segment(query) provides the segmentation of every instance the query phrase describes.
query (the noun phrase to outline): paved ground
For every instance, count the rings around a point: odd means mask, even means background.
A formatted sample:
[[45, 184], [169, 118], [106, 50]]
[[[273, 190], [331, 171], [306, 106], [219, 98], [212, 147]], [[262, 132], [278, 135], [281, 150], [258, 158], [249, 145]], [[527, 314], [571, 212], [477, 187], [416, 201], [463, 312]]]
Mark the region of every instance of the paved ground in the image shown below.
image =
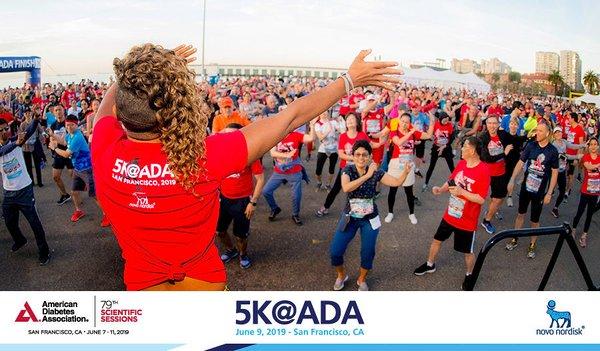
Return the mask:
[[[0, 226], [0, 290], [122, 290], [122, 261], [117, 243], [110, 229], [100, 227], [101, 215], [94, 202], [86, 199], [84, 206], [89, 214], [77, 223], [70, 223], [73, 203], [57, 206], [58, 192], [47, 167], [44, 171], [45, 187], [35, 189], [38, 209], [47, 233], [49, 243], [54, 252], [53, 261], [46, 267], [38, 267], [36, 248], [29, 228], [25, 220], [21, 219], [21, 227], [31, 242], [17, 253], [10, 253], [11, 239], [4, 225]], [[344, 198], [341, 194], [336, 201], [329, 216], [317, 219], [314, 214], [324, 200], [327, 193], [315, 191], [314, 182], [305, 187], [301, 214], [305, 224], [301, 227], [294, 226], [290, 218], [290, 188], [284, 185], [276, 194], [283, 211], [276, 222], [267, 222], [268, 210], [262, 198], [252, 224], [250, 251], [254, 265], [248, 270], [243, 270], [234, 262], [228, 264], [229, 285], [232, 290], [330, 290], [335, 276], [329, 262], [328, 249]], [[447, 196], [434, 197], [431, 193], [420, 193], [422, 179], [418, 179], [415, 189], [423, 204], [416, 212], [419, 224], [415, 226], [410, 224], [404, 195], [402, 191], [397, 194], [396, 217], [390, 225], [384, 223], [379, 235], [374, 269], [367, 282], [373, 290], [459, 290], [463, 277], [464, 267], [462, 254], [453, 251], [451, 241], [443, 247], [437, 263], [438, 272], [418, 278], [412, 274], [414, 268], [424, 262], [430, 242], [447, 204]], [[526, 259], [526, 246], [524, 242], [512, 252], [508, 252], [499, 244], [489, 255], [477, 285], [476, 290], [536, 290], [550, 257], [557, 237], [539, 239], [537, 259]], [[568, 249], [564, 248], [548, 285], [547, 290], [585, 290], [586, 286]], [[592, 223], [590, 243], [582, 252], [595, 283], [600, 285], [600, 266], [597, 258], [600, 251], [600, 239], [597, 239], [598, 223], [596, 218]], [[575, 196], [561, 208], [562, 218], [554, 219], [545, 207], [542, 218], [542, 224], [552, 225], [571, 220], [579, 198]], [[359, 240], [354, 240], [345, 255], [351, 282], [356, 279], [359, 266]], [[512, 228], [516, 208], [502, 208], [505, 220], [496, 222], [499, 229]], [[445, 164], [439, 162], [431, 184], [439, 184], [449, 174]], [[476, 243], [477, 252], [489, 237], [480, 227]], [[382, 215], [387, 214], [386, 189], [378, 202]], [[308, 164], [309, 173], [314, 173], [314, 160]], [[354, 290], [354, 284], [349, 284], [345, 290]]]

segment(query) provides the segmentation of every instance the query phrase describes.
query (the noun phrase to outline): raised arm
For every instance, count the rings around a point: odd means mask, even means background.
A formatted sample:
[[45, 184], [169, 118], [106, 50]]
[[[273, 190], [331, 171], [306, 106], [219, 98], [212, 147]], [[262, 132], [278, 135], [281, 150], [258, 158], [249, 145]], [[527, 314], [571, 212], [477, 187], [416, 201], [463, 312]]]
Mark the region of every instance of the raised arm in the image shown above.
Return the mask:
[[[241, 129], [246, 139], [248, 151], [248, 164], [259, 158], [292, 131], [317, 116], [335, 103], [346, 93], [343, 79], [339, 78], [324, 88], [318, 91], [294, 101], [284, 110], [267, 120], [258, 121]], [[400, 70], [392, 68], [398, 64], [394, 62], [365, 62], [364, 58], [369, 54], [371, 50], [363, 50], [354, 60], [348, 72], [355, 86], [377, 86], [389, 89], [394, 89], [390, 83], [397, 83], [400, 79], [387, 76], [401, 74]]]

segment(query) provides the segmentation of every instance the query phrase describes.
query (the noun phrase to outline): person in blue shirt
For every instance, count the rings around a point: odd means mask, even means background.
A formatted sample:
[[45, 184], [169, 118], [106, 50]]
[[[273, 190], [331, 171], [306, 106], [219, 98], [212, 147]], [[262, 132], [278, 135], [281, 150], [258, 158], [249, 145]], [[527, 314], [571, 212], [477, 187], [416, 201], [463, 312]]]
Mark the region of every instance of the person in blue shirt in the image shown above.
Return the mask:
[[[81, 208], [82, 203], [81, 192], [87, 189], [90, 197], [95, 198], [95, 187], [92, 172], [91, 156], [89, 147], [82, 133], [78, 127], [78, 118], [74, 115], [68, 115], [65, 120], [65, 126], [67, 134], [63, 140], [55, 136], [51, 137], [49, 148], [60, 156], [71, 159], [74, 168], [73, 172], [72, 195], [74, 202], [75, 210], [71, 218], [71, 222], [76, 222], [80, 219], [85, 216], [85, 213]], [[68, 149], [64, 150], [58, 148], [58, 144], [66, 145]], [[105, 227], [106, 218], [101, 222]]]
[[517, 106], [513, 108], [513, 111], [509, 114], [504, 115], [501, 119], [500, 128], [501, 129], [508, 132], [510, 129], [510, 121], [512, 117], [516, 117], [517, 118], [519, 122], [517, 130], [517, 135], [524, 135], [525, 131], [524, 132], [524, 127], [526, 119], [521, 117], [521, 108]]

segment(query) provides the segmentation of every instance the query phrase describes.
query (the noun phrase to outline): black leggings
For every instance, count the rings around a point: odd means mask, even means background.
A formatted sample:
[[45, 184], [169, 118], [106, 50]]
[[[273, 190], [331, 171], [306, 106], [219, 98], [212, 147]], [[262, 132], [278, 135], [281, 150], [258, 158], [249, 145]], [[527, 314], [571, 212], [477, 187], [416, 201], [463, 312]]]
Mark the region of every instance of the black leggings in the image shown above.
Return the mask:
[[587, 206], [587, 212], [583, 232], [586, 233], [588, 232], [591, 222], [592, 217], [598, 206], [598, 201], [599, 195], [590, 195], [581, 193], [580, 199], [578, 207], [577, 212], [573, 221], [573, 228], [576, 228]]
[[321, 176], [324, 165], [327, 159], [329, 159], [329, 174], [333, 175], [335, 172], [336, 165], [338, 157], [338, 153], [332, 153], [328, 156], [326, 153], [322, 153], [320, 151], [317, 155], [316, 175]]
[[35, 168], [37, 184], [39, 185], [42, 184], [41, 162], [42, 160], [36, 152], [27, 152], [23, 152], [24, 159], [26, 166], [27, 171], [29, 175], [32, 180], [34, 179], [33, 172], [32, 168]]
[[557, 184], [559, 192], [559, 193], [554, 206], [556, 208], [558, 208], [564, 199], [566, 193], [567, 177], [567, 173], [565, 170], [564, 172], [560, 172], [558, 173]]
[[438, 158], [443, 157], [445, 160], [451, 173], [454, 171], [453, 155], [450, 146], [446, 146], [441, 155], [438, 154], [439, 148], [434, 144], [431, 150], [431, 158], [429, 167], [427, 171], [425, 180], [425, 184], [429, 184], [430, 179], [434, 170], [436, 164], [438, 160]]
[[[415, 198], [413, 192], [413, 186], [411, 185], [412, 186], [403, 187], [407, 198], [408, 207], [409, 207], [410, 214], [414, 214], [414, 208]], [[393, 213], [393, 209], [395, 204], [395, 200], [398, 188], [399, 187], [390, 187], [388, 195], [388, 205], [389, 213]]]
[[336, 196], [338, 195], [341, 190], [341, 175], [342, 171], [341, 168], [338, 172], [337, 176], [332, 187], [327, 196], [326, 199], [324, 206], [327, 209], [329, 209], [335, 200]]

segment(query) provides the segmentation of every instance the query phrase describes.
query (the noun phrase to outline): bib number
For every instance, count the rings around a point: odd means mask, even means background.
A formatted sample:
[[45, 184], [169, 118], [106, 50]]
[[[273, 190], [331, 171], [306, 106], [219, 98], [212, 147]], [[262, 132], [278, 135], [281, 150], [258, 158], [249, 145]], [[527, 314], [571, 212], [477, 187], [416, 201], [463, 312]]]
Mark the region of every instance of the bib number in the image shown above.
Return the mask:
[[450, 216], [458, 219], [462, 218], [464, 209], [466, 202], [466, 201], [457, 197], [453, 195], [451, 195], [449, 199], [448, 212]]
[[354, 218], [363, 218], [368, 215], [373, 213], [374, 207], [373, 199], [362, 199], [356, 198], [354, 199], [349, 199], [350, 209], [349, 215]]

